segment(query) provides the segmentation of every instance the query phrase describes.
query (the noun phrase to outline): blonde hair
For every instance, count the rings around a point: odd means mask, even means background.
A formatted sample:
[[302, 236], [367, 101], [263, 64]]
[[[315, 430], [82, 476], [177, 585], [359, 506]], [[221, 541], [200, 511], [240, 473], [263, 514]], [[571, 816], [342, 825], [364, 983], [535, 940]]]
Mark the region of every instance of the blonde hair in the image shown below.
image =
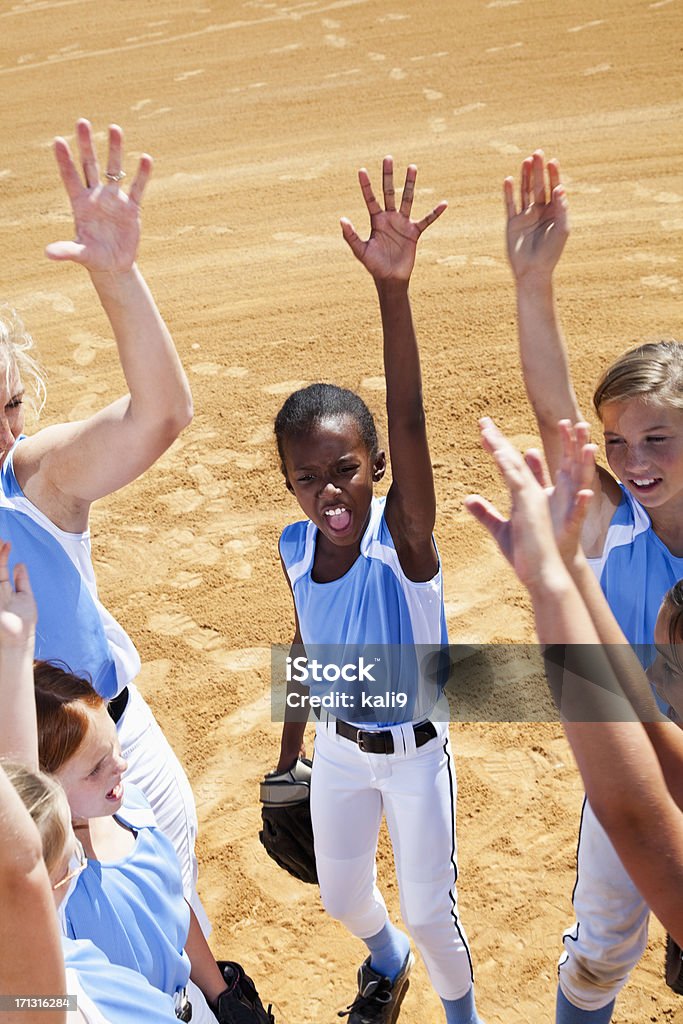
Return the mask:
[[41, 836], [43, 856], [49, 876], [59, 867], [71, 829], [71, 816], [66, 796], [60, 784], [54, 779], [41, 771], [33, 771], [25, 766], [16, 763], [3, 761], [2, 766], [8, 778], [27, 809]]
[[660, 403], [683, 409], [683, 344], [672, 340], [665, 340], [654, 343], [646, 343], [623, 354], [605, 371], [596, 388], [593, 399], [595, 409], [600, 417], [602, 406], [609, 402], [625, 400], [636, 397], [647, 402]]
[[30, 353], [34, 343], [32, 337], [26, 330], [22, 321], [14, 309], [7, 305], [0, 303], [0, 365], [4, 363], [5, 381], [8, 390], [12, 388], [13, 383], [12, 378], [15, 371], [27, 386], [27, 400], [37, 417], [43, 408], [46, 398], [46, 389], [43, 371], [34, 357]]

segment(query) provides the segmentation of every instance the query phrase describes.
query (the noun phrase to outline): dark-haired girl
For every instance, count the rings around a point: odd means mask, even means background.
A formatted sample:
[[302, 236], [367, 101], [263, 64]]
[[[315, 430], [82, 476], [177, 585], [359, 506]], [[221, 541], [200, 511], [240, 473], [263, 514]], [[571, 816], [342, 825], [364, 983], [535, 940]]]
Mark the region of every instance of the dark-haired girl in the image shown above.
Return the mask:
[[[409, 938], [393, 926], [376, 883], [375, 855], [381, 818], [384, 812], [393, 844], [403, 919], [419, 949], [450, 1024], [476, 1024], [479, 1020], [474, 1004], [472, 967], [466, 938], [459, 920], [456, 895], [455, 778], [447, 725], [418, 712], [421, 682], [414, 646], [446, 643], [441, 566], [433, 538], [436, 504], [422, 398], [419, 356], [407, 291], [420, 235], [447, 207], [443, 202], [417, 223], [410, 220], [416, 172], [409, 166], [399, 208], [395, 204], [392, 158], [386, 157], [383, 166], [384, 210], [375, 197], [365, 169], [358, 176], [372, 224], [369, 241], [361, 240], [348, 220], [341, 220], [344, 239], [375, 280], [382, 317], [392, 483], [385, 500], [373, 497], [374, 484], [382, 479], [387, 464], [370, 413], [360, 397], [344, 389], [318, 383], [290, 396], [276, 418], [275, 430], [286, 485], [308, 518], [285, 529], [280, 540], [281, 561], [293, 594], [296, 626], [294, 644], [305, 646], [308, 657], [322, 645], [362, 653], [365, 645], [391, 645], [402, 654], [397, 668], [402, 685], [411, 674], [403, 716], [387, 706], [369, 719], [352, 700], [360, 695], [348, 687], [346, 706], [318, 707], [311, 799], [317, 869], [324, 906], [368, 946], [369, 955], [358, 971], [358, 994], [347, 1010], [351, 1024], [396, 1021], [412, 964]], [[302, 747], [305, 721], [285, 721], [278, 772], [292, 768]], [[325, 687], [312, 682], [309, 699], [324, 697]]]

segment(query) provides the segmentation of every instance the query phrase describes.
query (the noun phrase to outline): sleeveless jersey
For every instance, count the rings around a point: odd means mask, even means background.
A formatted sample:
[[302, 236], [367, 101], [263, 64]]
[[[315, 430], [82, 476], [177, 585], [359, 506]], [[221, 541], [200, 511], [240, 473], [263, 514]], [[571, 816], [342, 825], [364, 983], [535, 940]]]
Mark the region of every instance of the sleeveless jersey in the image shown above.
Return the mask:
[[642, 645], [652, 645], [654, 641], [654, 627], [664, 594], [683, 576], [683, 559], [672, 555], [654, 531], [649, 516], [643, 507], [627, 489], [621, 485], [622, 497], [609, 526], [602, 556], [589, 561], [600, 582], [610, 607], [627, 639], [636, 649], [644, 663], [652, 662], [652, 651], [637, 649]]
[[[99, 1024], [103, 1017], [108, 1024], [138, 1024], [143, 1021], [147, 1024], [177, 1024], [174, 1005], [172, 997], [156, 989], [138, 972], [112, 964], [92, 942], [85, 940], [77, 941], [62, 936], [62, 946], [69, 994], [78, 996], [81, 989], [99, 1012], [98, 1017], [88, 1015], [89, 1003], [84, 1007], [89, 1024]], [[76, 974], [77, 985], [74, 990], [69, 983]]]
[[115, 817], [137, 833], [134, 847], [127, 856], [114, 862], [89, 861], [64, 909], [66, 935], [74, 939], [89, 939], [114, 963], [142, 973], [153, 987], [171, 995], [186, 986], [190, 972], [190, 963], [184, 948], [189, 929], [190, 911], [184, 899], [180, 868], [172, 844], [158, 828], [148, 803], [140, 791], [124, 781], [124, 803]]
[[140, 670], [140, 660], [134, 645], [123, 629], [99, 601], [91, 558], [89, 532], [73, 534], [62, 531], [26, 498], [17, 482], [13, 466], [14, 453], [23, 440], [21, 436], [6, 457], [0, 473], [0, 537], [11, 542], [10, 572], [17, 561], [27, 565], [38, 610], [35, 658], [63, 662], [71, 672], [89, 679], [102, 698], [109, 700], [133, 680]]
[[[443, 662], [437, 655], [447, 644], [441, 563], [431, 581], [413, 582], [404, 575], [385, 517], [385, 497], [371, 502], [370, 519], [361, 541], [359, 558], [342, 578], [323, 584], [314, 582], [312, 575], [318, 529], [309, 519], [287, 526], [280, 537], [280, 553], [292, 588], [301, 634], [309, 664], [315, 659], [349, 667], [349, 675], [359, 674], [359, 663], [362, 658], [366, 677], [357, 682], [344, 680], [334, 686], [336, 703], [328, 704], [336, 716], [347, 721], [378, 726], [421, 719], [430, 713], [445, 683]], [[309, 679], [311, 697], [331, 696], [330, 679]], [[386, 693], [388, 699], [376, 706], [363, 706], [364, 694], [381, 700]], [[406, 694], [406, 703], [400, 708], [391, 697]], [[346, 705], [338, 703], [344, 693], [349, 697]]]

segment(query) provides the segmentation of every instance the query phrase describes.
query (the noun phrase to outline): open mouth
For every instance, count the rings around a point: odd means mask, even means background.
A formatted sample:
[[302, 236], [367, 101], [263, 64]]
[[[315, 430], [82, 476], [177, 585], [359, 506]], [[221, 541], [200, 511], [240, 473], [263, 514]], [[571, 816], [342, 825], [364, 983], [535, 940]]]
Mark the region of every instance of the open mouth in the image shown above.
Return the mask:
[[330, 529], [336, 533], [341, 533], [348, 529], [351, 523], [351, 513], [345, 506], [341, 505], [326, 509], [322, 512]]
[[116, 786], [111, 789], [106, 795], [106, 799], [112, 801], [117, 801], [121, 799], [123, 795], [123, 783], [119, 782]]
[[661, 482], [661, 478], [646, 477], [648, 478], [631, 478], [629, 482], [634, 492], [640, 494], [646, 494], [652, 492]]

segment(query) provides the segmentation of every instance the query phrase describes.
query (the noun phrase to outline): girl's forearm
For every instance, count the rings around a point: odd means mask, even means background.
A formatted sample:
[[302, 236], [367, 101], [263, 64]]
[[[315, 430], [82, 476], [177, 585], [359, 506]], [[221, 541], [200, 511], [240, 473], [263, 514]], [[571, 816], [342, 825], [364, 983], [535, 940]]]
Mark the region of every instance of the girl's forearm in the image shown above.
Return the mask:
[[131, 396], [131, 411], [137, 421], [152, 426], [166, 424], [179, 432], [192, 419], [192, 400], [188, 382], [170, 334], [148, 287], [137, 266], [133, 265], [129, 272], [121, 273], [91, 273], [91, 279], [114, 332], [122, 367]]
[[559, 462], [561, 447], [557, 425], [560, 419], [569, 419], [573, 424], [582, 419], [572, 384], [568, 356], [557, 313], [551, 277], [529, 275], [517, 283], [517, 308], [520, 356], [525, 387], [539, 426], [550, 470], [553, 475]]
[[209, 1003], [215, 1002], [218, 997], [226, 988], [226, 984], [192, 908], [190, 906], [190, 925], [185, 950], [190, 960], [191, 966], [191, 977], [193, 981], [200, 989]]
[[0, 703], [3, 709], [0, 715], [0, 757], [16, 761], [32, 769], [38, 769], [38, 743], [36, 710], [33, 679], [33, 637], [24, 644], [14, 647], [0, 646]]
[[420, 360], [410, 301], [407, 281], [376, 280], [383, 331], [384, 361], [389, 421], [410, 421], [423, 422], [424, 416]]

